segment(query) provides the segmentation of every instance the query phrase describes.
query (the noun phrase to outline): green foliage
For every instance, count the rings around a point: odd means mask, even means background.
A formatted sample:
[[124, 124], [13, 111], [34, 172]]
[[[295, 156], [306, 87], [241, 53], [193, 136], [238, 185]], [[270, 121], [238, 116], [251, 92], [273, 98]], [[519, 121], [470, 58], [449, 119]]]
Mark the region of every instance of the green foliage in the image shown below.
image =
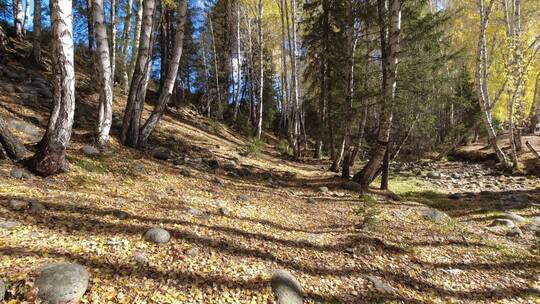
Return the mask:
[[292, 150], [287, 140], [281, 140], [276, 147], [281, 154], [284, 155], [292, 155]]
[[241, 148], [241, 153], [245, 155], [259, 155], [262, 151], [264, 146], [264, 142], [260, 139], [256, 138], [251, 138], [246, 145]]

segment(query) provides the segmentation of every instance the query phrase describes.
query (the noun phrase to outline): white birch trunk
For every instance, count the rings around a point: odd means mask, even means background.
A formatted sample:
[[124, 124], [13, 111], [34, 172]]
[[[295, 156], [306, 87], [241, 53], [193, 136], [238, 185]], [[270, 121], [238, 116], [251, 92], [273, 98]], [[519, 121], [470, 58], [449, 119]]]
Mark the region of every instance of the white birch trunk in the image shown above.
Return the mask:
[[258, 0], [258, 32], [259, 46], [260, 56], [259, 61], [260, 59], [259, 74], [259, 108], [257, 128], [257, 138], [261, 139], [262, 132], [263, 110], [264, 83], [264, 48], [263, 25], [263, 17], [264, 11], [263, 0]]
[[93, 0], [93, 15], [96, 38], [96, 56], [98, 60], [98, 66], [100, 86], [99, 110], [98, 125], [98, 144], [104, 146], [109, 142], [109, 134], [112, 122], [112, 108], [113, 96], [111, 84], [111, 62], [109, 54], [109, 46], [105, 21], [104, 2], [103, 0]]
[[70, 140], [72, 129], [75, 105], [75, 86], [74, 53], [72, 17], [72, 0], [53, 0], [51, 3], [52, 32], [53, 36], [52, 60], [53, 74], [53, 100], [54, 106], [49, 121], [47, 129], [41, 142], [39, 150], [29, 161], [29, 166], [35, 173], [43, 176], [47, 176], [62, 171], [66, 170], [67, 166], [65, 159], [65, 152]]
[[175, 41], [173, 53], [168, 65], [168, 69], [164, 83], [156, 106], [141, 130], [139, 142], [144, 145], [147, 141], [151, 133], [161, 118], [165, 109], [165, 108], [171, 97], [178, 74], [179, 65], [183, 50], [184, 32], [185, 25], [187, 18], [187, 0], [180, 0], [178, 11], [178, 19], [174, 41]]
[[129, 88], [128, 63], [128, 57], [131, 28], [132, 6], [132, 0], [127, 0], [126, 9], [126, 16], [124, 22], [124, 31], [122, 37], [123, 42], [121, 52], [121, 84], [123, 92], [127, 92]]
[[111, 49], [110, 47], [111, 53], [110, 59], [111, 65], [111, 75], [110, 79], [111, 85], [114, 89], [114, 83], [116, 67], [116, 38], [117, 34], [116, 25], [116, 18], [117, 4], [116, 0], [111, 0], [111, 10], [110, 14], [111, 24]]
[[28, 24], [30, 17], [30, 0], [26, 0], [25, 4], [24, 19], [23, 18], [22, 33], [25, 37], [28, 29]]
[[13, 0], [13, 8], [12, 6], [13, 12], [14, 26], [15, 30], [15, 34], [18, 39], [22, 38], [23, 34], [22, 29], [23, 16], [22, 5], [22, 0]]
[[141, 30], [142, 26], [143, 14], [143, 0], [137, 0], [137, 13], [135, 23], [135, 27], [133, 39], [132, 52], [128, 75], [129, 79], [128, 81], [130, 87], [138, 55], [139, 49]]

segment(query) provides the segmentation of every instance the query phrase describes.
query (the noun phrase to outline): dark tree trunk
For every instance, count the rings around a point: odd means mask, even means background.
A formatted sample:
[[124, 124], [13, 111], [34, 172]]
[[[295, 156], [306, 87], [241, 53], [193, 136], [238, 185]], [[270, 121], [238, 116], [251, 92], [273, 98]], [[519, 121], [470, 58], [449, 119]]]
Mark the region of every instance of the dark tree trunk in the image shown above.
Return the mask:
[[389, 173], [390, 153], [390, 145], [388, 145], [384, 156], [382, 167], [381, 188], [380, 186], [381, 190], [388, 190]]
[[0, 146], [5, 153], [6, 153], [7, 157], [11, 158], [15, 160], [21, 160], [24, 158], [27, 151], [23, 144], [10, 132], [8, 128], [6, 123], [0, 118]]
[[94, 25], [92, 7], [92, 0], [87, 0], [87, 14], [88, 14], [87, 18], [88, 38], [88, 48], [90, 52], [94, 52]]

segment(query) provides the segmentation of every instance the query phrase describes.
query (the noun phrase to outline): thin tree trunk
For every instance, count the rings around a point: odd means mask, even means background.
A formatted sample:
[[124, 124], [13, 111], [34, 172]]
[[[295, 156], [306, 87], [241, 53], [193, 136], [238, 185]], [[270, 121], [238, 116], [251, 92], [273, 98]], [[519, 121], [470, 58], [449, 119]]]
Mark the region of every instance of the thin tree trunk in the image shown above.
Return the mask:
[[[359, 182], [363, 190], [366, 191], [371, 183], [380, 167], [389, 144], [390, 133], [392, 124], [393, 112], [393, 108], [395, 100], [395, 94], [397, 79], [397, 73], [398, 57], [400, 44], [401, 16], [401, 0], [378, 0], [378, 5], [381, 42], [383, 79], [382, 84], [382, 97], [383, 101], [382, 105], [377, 142], [373, 150], [371, 158], [364, 168], [353, 177], [354, 181]], [[390, 7], [389, 22], [387, 23], [385, 17]], [[388, 30], [385, 24], [389, 24]]]
[[139, 49], [134, 72], [132, 78], [127, 104], [123, 120], [123, 125], [121, 133], [121, 140], [124, 145], [135, 148], [139, 147], [140, 129], [140, 124], [142, 112], [145, 100], [149, 76], [151, 68], [152, 48], [155, 13], [155, 0], [145, 0], [143, 8], [143, 25], [141, 31]]
[[476, 91], [479, 102], [483, 120], [488, 134], [488, 141], [495, 152], [499, 161], [503, 167], [508, 167], [508, 163], [505, 155], [498, 145], [495, 131], [493, 127], [491, 112], [491, 103], [488, 86], [489, 84], [488, 59], [486, 36], [486, 32], [492, 8], [496, 0], [490, 0], [487, 9], [484, 5], [484, 0], [478, 0], [480, 20], [480, 29], [476, 61]]
[[23, 36], [22, 28], [23, 18], [22, 4], [22, 0], [13, 0], [12, 4], [13, 14], [13, 18], [15, 31], [15, 35], [17, 39], [21, 39]]
[[179, 4], [178, 19], [174, 40], [175, 42], [172, 57], [169, 62], [165, 81], [156, 105], [153, 111], [141, 130], [139, 142], [144, 145], [162, 116], [166, 106], [170, 99], [177, 78], [179, 65], [183, 50], [184, 33], [184, 29], [187, 18], [187, 0], [181, 0]]
[[52, 30], [53, 36], [52, 63], [53, 71], [53, 98], [54, 106], [49, 120], [48, 127], [40, 144], [40, 148], [34, 156], [28, 162], [30, 169], [40, 176], [48, 176], [67, 169], [67, 163], [65, 159], [66, 149], [69, 143], [71, 135], [75, 105], [75, 86], [74, 53], [72, 18], [72, 0], [53, 0], [51, 3]]
[[129, 45], [131, 29], [132, 7], [132, 0], [127, 0], [126, 7], [126, 16], [124, 22], [124, 26], [123, 24], [124, 29], [122, 37], [123, 45], [122, 43], [121, 56], [121, 81], [122, 91], [127, 92], [129, 88], [128, 63], [128, 59]]
[[259, 108], [257, 128], [257, 138], [261, 138], [262, 131], [263, 111], [264, 82], [264, 48], [263, 25], [263, 17], [264, 9], [262, 0], [258, 0], [258, 28], [259, 50], [260, 54], [259, 63], [259, 75], [260, 79], [259, 80], [260, 84], [259, 85]]
[[207, 106], [206, 104], [207, 117], [211, 118], [210, 117], [211, 115], [211, 104], [212, 98], [210, 98], [209, 93], [210, 89], [209, 88], [209, 73], [207, 65], [207, 60], [206, 47], [204, 41], [204, 37], [202, 37], [201, 40], [203, 63], [204, 70], [205, 74], [205, 88], [207, 92], [206, 91]]
[[93, 16], [96, 39], [96, 56], [99, 62], [98, 66], [100, 87], [98, 127], [98, 144], [102, 146], [107, 145], [109, 138], [109, 134], [112, 122], [112, 104], [113, 102], [111, 61], [109, 54], [109, 45], [105, 21], [104, 0], [93, 0]]
[[111, 0], [110, 18], [111, 26], [111, 54], [110, 59], [111, 65], [110, 63], [111, 69], [111, 78], [110, 76], [111, 87], [114, 88], [114, 84], [116, 68], [116, 47], [117, 49], [116, 42], [117, 33], [116, 26], [116, 20], [117, 4], [116, 0]]
[[143, 17], [143, 13], [144, 9], [142, 0], [137, 0], [137, 13], [135, 23], [135, 28], [133, 38], [133, 44], [131, 49], [132, 51], [128, 75], [129, 78], [128, 81], [130, 88], [138, 56], [140, 42], [141, 32]]
[[88, 49], [92, 54], [94, 50], [94, 25], [92, 7], [92, 1], [94, 0], [87, 0], [87, 22], [88, 42]]
[[[23, 18], [22, 33], [25, 37], [28, 29], [28, 25], [30, 17], [30, 0], [26, 0], [25, 3], [24, 20]], [[21, 1], [23, 0], [19, 0]]]
[[214, 31], [213, 26], [213, 22], [209, 14], [208, 17], [211, 33], [213, 51], [214, 71], [215, 75], [215, 79], [216, 87], [218, 98], [218, 103], [219, 107], [221, 106], [222, 102], [221, 92], [220, 88], [219, 77], [219, 72], [218, 68], [217, 55], [215, 39]]
[[238, 110], [240, 101], [241, 83], [242, 76], [241, 71], [241, 46], [240, 23], [241, 15], [240, 4], [240, 0], [236, 0], [236, 6], [237, 16], [236, 25], [236, 29], [237, 57], [236, 55], [237, 63], [237, 73], [236, 78], [237, 80], [236, 95], [234, 99], [233, 121], [236, 122], [238, 114]]
[[41, 46], [41, 0], [34, 0], [34, 5], [33, 28], [33, 47], [32, 52], [33, 60], [36, 64], [40, 65], [42, 63]]

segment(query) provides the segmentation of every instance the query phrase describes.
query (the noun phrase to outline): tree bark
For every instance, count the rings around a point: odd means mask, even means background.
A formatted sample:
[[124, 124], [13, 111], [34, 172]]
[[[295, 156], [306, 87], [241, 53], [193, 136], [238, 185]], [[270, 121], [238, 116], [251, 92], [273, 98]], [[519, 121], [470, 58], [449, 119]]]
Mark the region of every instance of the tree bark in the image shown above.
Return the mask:
[[141, 31], [139, 48], [134, 72], [132, 78], [126, 107], [123, 119], [123, 124], [121, 134], [121, 140], [124, 145], [134, 148], [139, 148], [140, 128], [141, 117], [145, 100], [149, 76], [151, 68], [151, 60], [155, 13], [155, 0], [145, 0], [143, 8], [143, 25]]
[[94, 0], [87, 0], [87, 15], [88, 13], [87, 20], [88, 41], [88, 48], [91, 53], [93, 53], [94, 49], [94, 25], [92, 7], [92, 1]]
[[259, 55], [259, 100], [259, 108], [257, 128], [257, 138], [261, 139], [262, 132], [263, 110], [264, 83], [264, 48], [263, 25], [263, 15], [264, 11], [263, 0], [258, 0], [258, 28], [259, 50], [260, 54]]
[[[25, 3], [24, 17], [22, 27], [22, 33], [25, 37], [28, 29], [28, 24], [30, 17], [30, 0], [26, 0]], [[18, 1], [23, 1], [21, 0], [20, 0]]]
[[6, 153], [8, 157], [18, 161], [24, 158], [27, 151], [23, 144], [10, 132], [7, 125], [3, 119], [0, 119], [0, 148]]
[[185, 25], [187, 18], [187, 0], [180, 0], [178, 7], [178, 20], [174, 39], [175, 43], [172, 57], [169, 61], [167, 74], [157, 103], [150, 116], [142, 128], [139, 141], [143, 146], [147, 141], [151, 133], [161, 118], [166, 106], [170, 99], [178, 73], [179, 65], [183, 50], [184, 32]]
[[51, 3], [52, 30], [53, 36], [52, 63], [53, 71], [53, 99], [54, 105], [45, 134], [40, 144], [40, 148], [34, 156], [28, 160], [28, 164], [31, 170], [37, 174], [43, 176], [48, 176], [63, 171], [67, 170], [67, 163], [65, 159], [66, 149], [70, 140], [72, 129], [75, 104], [75, 85], [74, 54], [72, 12], [72, 0], [53, 0]]
[[143, 0], [136, 0], [137, 6], [137, 13], [135, 23], [135, 27], [133, 39], [132, 51], [130, 65], [129, 64], [128, 81], [130, 88], [138, 56], [140, 42], [141, 32], [143, 17]]
[[[388, 147], [393, 116], [393, 110], [397, 80], [397, 67], [399, 60], [398, 56], [400, 44], [401, 16], [401, 0], [378, 0], [378, 5], [381, 42], [382, 66], [383, 71], [381, 96], [383, 100], [382, 104], [377, 141], [369, 161], [361, 171], [354, 176], [353, 180], [361, 184], [362, 190], [367, 191], [370, 183], [373, 181], [380, 166]], [[385, 21], [388, 9], [390, 9], [389, 13], [389, 22]]]
[[489, 91], [488, 51], [487, 46], [486, 32], [493, 5], [494, 5], [495, 0], [491, 0], [486, 8], [483, 0], [478, 0], [480, 20], [480, 28], [476, 61], [476, 91], [479, 102], [483, 120], [488, 134], [488, 141], [492, 148], [495, 152], [499, 161], [503, 167], [508, 167], [508, 163], [505, 155], [498, 145], [495, 131], [493, 127], [491, 112], [492, 103], [490, 98]]
[[110, 86], [114, 89], [114, 84], [116, 68], [116, 38], [117, 34], [116, 25], [116, 20], [117, 4], [116, 0], [111, 0], [110, 16], [111, 26], [111, 40], [110, 46], [111, 44], [110, 52], [111, 56], [110, 57], [111, 74], [110, 81], [111, 82]]
[[40, 65], [42, 63], [41, 46], [41, 0], [34, 0], [34, 5], [33, 28], [33, 45], [32, 52], [33, 60], [36, 64]]
[[237, 15], [236, 26], [236, 69], [237, 73], [236, 77], [237, 81], [236, 90], [236, 94], [234, 99], [233, 120], [235, 123], [237, 119], [240, 100], [241, 84], [242, 75], [241, 70], [241, 39], [240, 24], [241, 14], [240, 5], [240, 0], [236, 0], [236, 11]]
[[122, 36], [122, 41], [123, 41], [120, 58], [121, 68], [120, 66], [121, 72], [121, 86], [123, 91], [127, 92], [129, 88], [128, 63], [128, 59], [129, 45], [131, 29], [132, 7], [132, 0], [127, 0], [126, 7], [126, 15], [123, 26], [124, 30]]
[[98, 145], [105, 146], [109, 140], [109, 134], [112, 122], [112, 104], [113, 102], [111, 61], [109, 54], [109, 46], [105, 21], [104, 0], [93, 0], [93, 16], [96, 38], [96, 56], [99, 62], [98, 66], [100, 87], [98, 127]]
[[13, 0], [12, 4], [14, 28], [15, 28], [15, 35], [17, 39], [22, 39], [23, 35], [22, 28], [23, 17], [22, 4], [22, 0]]

